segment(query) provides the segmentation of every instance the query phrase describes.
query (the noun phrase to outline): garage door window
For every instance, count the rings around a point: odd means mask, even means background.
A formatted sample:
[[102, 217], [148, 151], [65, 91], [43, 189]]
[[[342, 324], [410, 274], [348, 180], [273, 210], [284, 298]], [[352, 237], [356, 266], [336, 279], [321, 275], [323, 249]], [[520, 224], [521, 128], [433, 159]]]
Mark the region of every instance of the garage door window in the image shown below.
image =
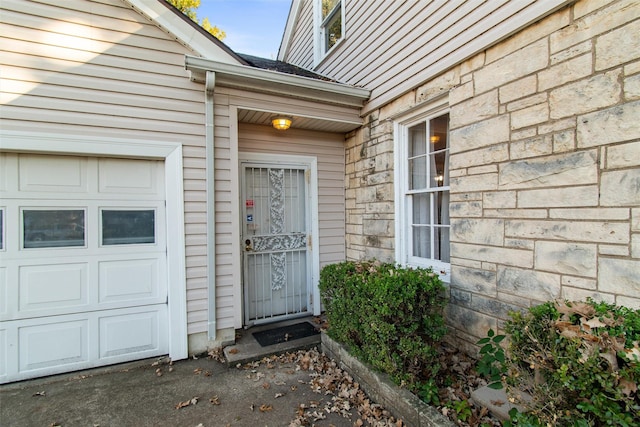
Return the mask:
[[104, 209], [101, 211], [102, 223], [102, 245], [119, 245], [142, 244], [151, 244], [155, 243], [155, 210], [110, 210]]
[[23, 229], [23, 248], [30, 248], [75, 247], [85, 247], [85, 219], [86, 213], [84, 209], [58, 209], [54, 210], [34, 209], [22, 209]]

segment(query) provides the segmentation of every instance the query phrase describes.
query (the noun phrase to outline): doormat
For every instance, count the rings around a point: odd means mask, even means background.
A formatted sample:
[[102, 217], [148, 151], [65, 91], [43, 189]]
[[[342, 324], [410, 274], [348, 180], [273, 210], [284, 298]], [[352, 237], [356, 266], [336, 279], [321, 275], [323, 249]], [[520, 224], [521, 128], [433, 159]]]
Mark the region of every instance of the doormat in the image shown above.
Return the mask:
[[258, 343], [263, 347], [315, 335], [320, 333], [313, 325], [306, 321], [290, 325], [253, 333], [252, 334]]

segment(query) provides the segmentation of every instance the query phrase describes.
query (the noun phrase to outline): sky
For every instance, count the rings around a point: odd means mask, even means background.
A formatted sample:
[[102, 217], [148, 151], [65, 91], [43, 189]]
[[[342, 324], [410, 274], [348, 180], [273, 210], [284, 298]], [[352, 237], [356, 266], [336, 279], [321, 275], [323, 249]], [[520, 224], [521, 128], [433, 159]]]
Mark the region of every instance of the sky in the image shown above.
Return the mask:
[[208, 17], [211, 24], [226, 32], [226, 38], [222, 41], [237, 53], [243, 53], [270, 59], [276, 59], [292, 0], [201, 0], [200, 6], [197, 10], [198, 20]]

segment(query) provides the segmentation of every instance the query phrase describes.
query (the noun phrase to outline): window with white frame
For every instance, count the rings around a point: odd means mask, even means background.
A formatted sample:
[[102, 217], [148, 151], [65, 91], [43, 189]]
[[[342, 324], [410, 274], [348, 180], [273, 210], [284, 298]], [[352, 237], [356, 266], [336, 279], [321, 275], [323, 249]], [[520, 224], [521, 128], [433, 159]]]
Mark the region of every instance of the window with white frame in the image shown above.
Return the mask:
[[316, 0], [316, 19], [317, 37], [316, 42], [318, 57], [317, 62], [335, 45], [343, 38], [344, 26], [344, 21], [343, 17], [344, 13], [343, 4], [343, 0]]
[[414, 120], [408, 120], [398, 125], [396, 136], [397, 160], [396, 177], [398, 185], [398, 231], [397, 254], [401, 264], [430, 267], [443, 276], [448, 277], [450, 269], [449, 172], [449, 113], [442, 109], [422, 116]]

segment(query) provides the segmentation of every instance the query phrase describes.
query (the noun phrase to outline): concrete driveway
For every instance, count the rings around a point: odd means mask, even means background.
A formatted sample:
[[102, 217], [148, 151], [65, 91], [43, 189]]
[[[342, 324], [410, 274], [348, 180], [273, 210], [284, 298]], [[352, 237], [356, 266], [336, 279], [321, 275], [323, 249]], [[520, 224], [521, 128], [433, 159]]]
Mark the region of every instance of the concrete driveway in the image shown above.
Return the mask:
[[[176, 362], [172, 366], [151, 360], [5, 385], [0, 390], [0, 425], [4, 427], [19, 426], [105, 427], [110, 426], [253, 426], [289, 426], [300, 413], [302, 404], [309, 414], [332, 402], [333, 395], [315, 392], [310, 385], [315, 371], [300, 369], [295, 362], [274, 361], [250, 364], [237, 368], [205, 357]], [[358, 417], [354, 409], [352, 418], [344, 418], [341, 414], [321, 412], [327, 418], [314, 421], [306, 425], [329, 426], [351, 426]]]

